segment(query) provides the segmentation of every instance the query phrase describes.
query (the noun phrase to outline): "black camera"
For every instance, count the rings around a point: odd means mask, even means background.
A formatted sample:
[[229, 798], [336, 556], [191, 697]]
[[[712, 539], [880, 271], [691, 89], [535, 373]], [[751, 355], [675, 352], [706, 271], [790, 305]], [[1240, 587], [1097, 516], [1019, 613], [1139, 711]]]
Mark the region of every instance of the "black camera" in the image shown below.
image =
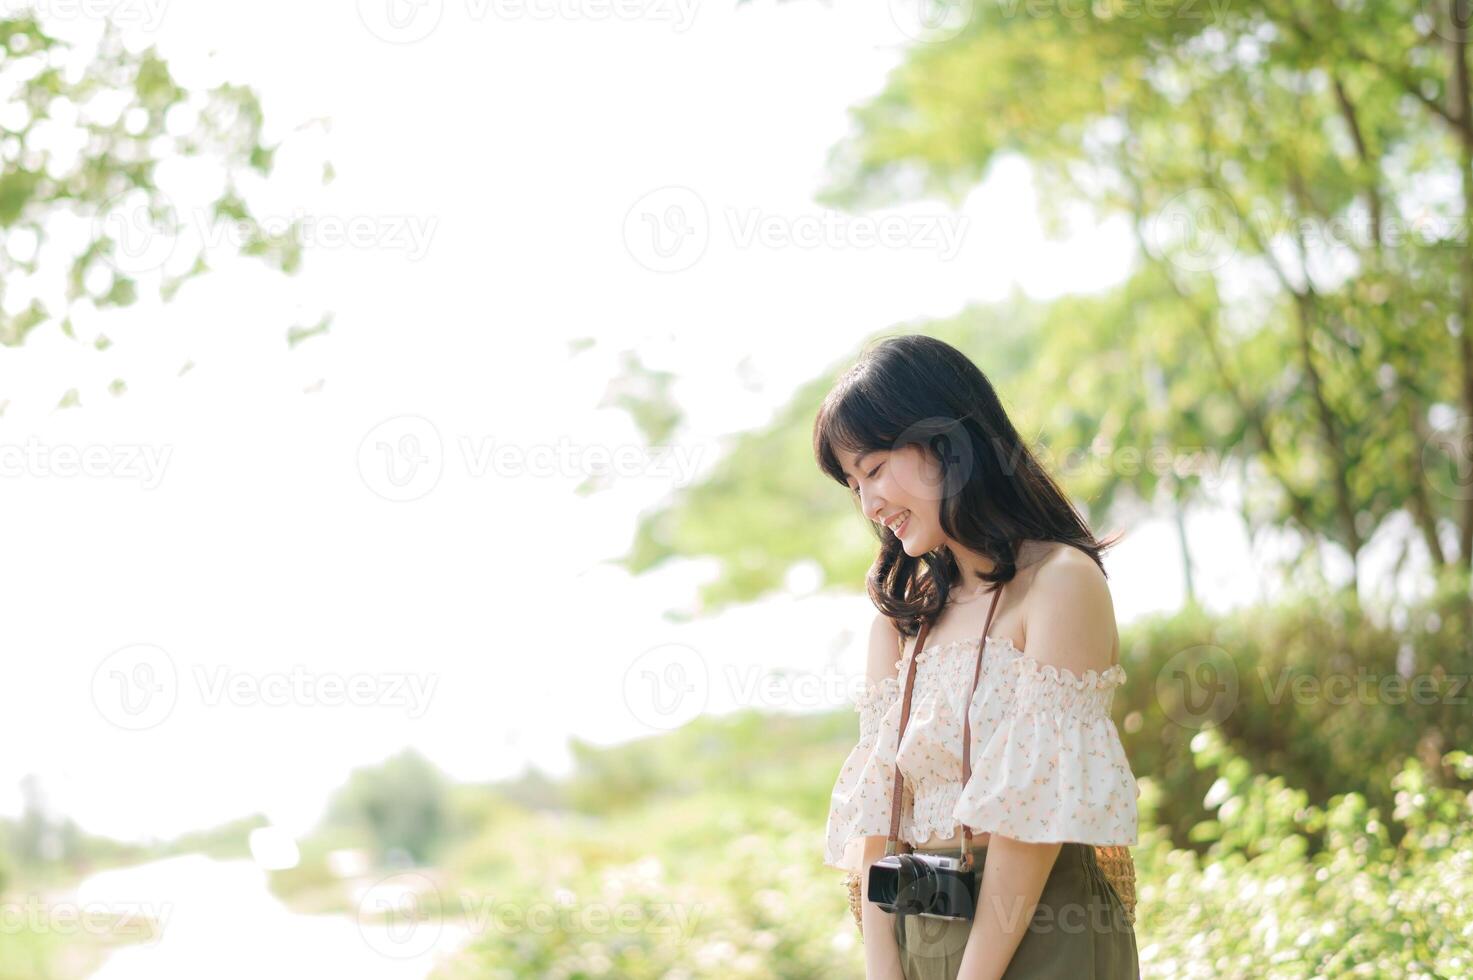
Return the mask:
[[889, 913], [948, 919], [973, 919], [977, 900], [978, 878], [975, 868], [962, 869], [961, 858], [937, 854], [899, 853], [882, 857], [869, 866], [867, 899]]

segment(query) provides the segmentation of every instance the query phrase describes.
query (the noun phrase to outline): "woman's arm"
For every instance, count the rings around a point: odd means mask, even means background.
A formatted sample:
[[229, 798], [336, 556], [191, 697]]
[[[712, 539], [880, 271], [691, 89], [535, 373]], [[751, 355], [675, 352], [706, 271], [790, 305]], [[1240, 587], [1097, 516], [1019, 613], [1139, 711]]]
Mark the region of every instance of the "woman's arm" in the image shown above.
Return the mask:
[[868, 867], [884, 854], [886, 837], [865, 837], [862, 865], [866, 870], [861, 876], [862, 922], [865, 958], [866, 980], [905, 980], [900, 962], [899, 951], [894, 933], [894, 915], [868, 901]]
[[[868, 870], [871, 864], [883, 856], [887, 838], [883, 836], [866, 836], [864, 842], [861, 864], [861, 919], [865, 950], [866, 980], [905, 980], [894, 933], [894, 915], [868, 901]], [[874, 685], [884, 678], [896, 676], [895, 662], [900, 656], [900, 636], [891, 619], [878, 613], [872, 626], [867, 661], [867, 680]]]
[[[1032, 586], [1025, 626], [1027, 657], [1081, 678], [1088, 670], [1103, 671], [1110, 664], [1117, 633], [1110, 596], [1103, 575], [1091, 560], [1073, 549], [1064, 548], [1059, 558], [1040, 568]], [[1057, 842], [1026, 842], [991, 831], [979, 892], [979, 903], [956, 980], [997, 980], [1002, 976], [1028, 928], [1062, 845]]]
[[1046, 882], [1061, 848], [1061, 843], [1029, 843], [1001, 836], [994, 832], [989, 839], [977, 906], [958, 974], [958, 980], [997, 980], [1002, 977], [1031, 921]]

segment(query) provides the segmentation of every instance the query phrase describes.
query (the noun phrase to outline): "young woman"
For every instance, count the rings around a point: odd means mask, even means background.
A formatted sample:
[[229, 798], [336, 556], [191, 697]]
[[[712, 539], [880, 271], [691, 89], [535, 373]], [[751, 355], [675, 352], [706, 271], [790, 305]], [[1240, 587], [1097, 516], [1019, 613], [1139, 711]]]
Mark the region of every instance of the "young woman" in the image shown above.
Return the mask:
[[[868, 980], [1122, 980], [1140, 977], [1135, 935], [1121, 898], [1101, 869], [1092, 845], [1137, 844], [1137, 785], [1109, 712], [1114, 690], [1125, 681], [1113, 608], [1100, 556], [1115, 540], [1099, 542], [1021, 440], [985, 375], [957, 349], [935, 338], [913, 335], [888, 338], [869, 348], [826, 397], [814, 425], [814, 450], [821, 469], [854, 495], [881, 542], [867, 585], [877, 612], [869, 637], [867, 682], [856, 702], [861, 736], [840, 769], [826, 826], [825, 865], [860, 873], [863, 936]], [[890, 914], [868, 900], [867, 869], [886, 852], [897, 767], [903, 777], [897, 851], [961, 853], [967, 827], [980, 891], [973, 918], [952, 919]], [[902, 696], [912, 659], [916, 660], [910, 711], [901, 739]], [[970, 732], [970, 777], [963, 780], [963, 731]], [[926, 624], [926, 647], [915, 652], [917, 632]]]

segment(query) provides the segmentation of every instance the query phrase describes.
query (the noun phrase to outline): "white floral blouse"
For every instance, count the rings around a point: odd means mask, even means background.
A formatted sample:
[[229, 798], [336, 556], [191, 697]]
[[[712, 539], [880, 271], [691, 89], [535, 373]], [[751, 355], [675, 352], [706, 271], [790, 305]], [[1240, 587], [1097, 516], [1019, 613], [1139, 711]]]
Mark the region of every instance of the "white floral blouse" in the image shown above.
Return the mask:
[[978, 640], [974, 638], [929, 645], [918, 655], [914, 691], [903, 746], [896, 752], [906, 660], [896, 661], [897, 675], [866, 686], [853, 704], [860, 717], [860, 738], [844, 762], [834, 788], [827, 822], [824, 865], [859, 872], [865, 836], [888, 836], [896, 759], [905, 778], [898, 840], [916, 846], [953, 837], [963, 821], [975, 834], [995, 832], [1022, 841], [1136, 845], [1138, 788], [1110, 713], [1114, 690], [1127, 679], [1120, 663], [1079, 675], [1026, 655], [1007, 640], [989, 636], [980, 678], [971, 705], [971, 781], [961, 786], [962, 703], [974, 677]]

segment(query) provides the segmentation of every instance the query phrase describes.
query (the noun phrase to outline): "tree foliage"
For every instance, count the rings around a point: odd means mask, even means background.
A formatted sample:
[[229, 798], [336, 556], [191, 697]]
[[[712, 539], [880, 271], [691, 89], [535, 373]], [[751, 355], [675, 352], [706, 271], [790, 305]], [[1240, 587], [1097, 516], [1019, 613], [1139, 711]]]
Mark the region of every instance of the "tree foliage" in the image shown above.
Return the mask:
[[[171, 300], [188, 281], [208, 273], [232, 252], [255, 258], [288, 275], [298, 269], [303, 255], [298, 225], [266, 228], [248, 202], [248, 185], [270, 177], [280, 143], [267, 141], [264, 114], [257, 94], [249, 87], [225, 82], [200, 92], [185, 89], [153, 46], [135, 51], [108, 21], [94, 50], [81, 50], [51, 34], [32, 12], [0, 15], [0, 104], [6, 125], [0, 141], [0, 346], [19, 347], [37, 330], [53, 327], [76, 340], [75, 318], [131, 305], [153, 292], [163, 301]], [[159, 179], [167, 165], [189, 165], [193, 182], [214, 188], [203, 214], [193, 216]], [[192, 219], [228, 224], [238, 232], [222, 245], [216, 236], [191, 234]], [[99, 352], [112, 343], [101, 334], [92, 342]], [[75, 392], [62, 399], [62, 404], [76, 404]]]
[[[832, 150], [822, 203], [853, 210], [936, 196], [958, 204], [1004, 155], [1022, 157], [1039, 185], [1045, 221], [1059, 229], [1069, 205], [1128, 224], [1138, 247], [1129, 280], [1104, 294], [979, 307], [951, 320], [913, 326], [962, 346], [1012, 400], [1067, 489], [1100, 522], [1131, 520], [1145, 507], [1176, 515], [1229, 484], [1251, 532], [1297, 535], [1306, 560], [1323, 548], [1357, 562], [1378, 534], [1439, 572], [1473, 563], [1473, 344], [1466, 329], [1473, 318], [1473, 112], [1470, 107], [1466, 0], [1309, 4], [1291, 0], [1237, 4], [1056, 4], [1020, 2], [969, 5], [965, 28], [909, 48], [880, 93], [852, 110], [852, 132]], [[767, 429], [734, 441], [729, 463], [646, 518], [629, 559], [638, 568], [675, 553], [714, 556], [723, 570], [706, 595], [719, 602], [771, 589], [800, 558], [818, 562], [826, 580], [857, 581], [871, 553], [840, 494], [825, 492], [802, 438], [828, 378], [798, 392]], [[847, 365], [866, 337], [837, 360]]]
[[380, 764], [355, 770], [330, 801], [325, 821], [328, 826], [364, 831], [374, 844], [380, 858], [427, 862], [446, 836], [449, 825], [449, 783], [442, 773], [418, 752], [406, 750]]
[[[1123, 12], [1115, 5], [983, 4], [958, 36], [914, 49], [877, 97], [854, 110], [855, 134], [835, 148], [825, 201], [859, 207], [932, 192], [959, 199], [1004, 152], [1027, 158], [1054, 209], [1073, 201], [1131, 221], [1144, 267], [1170, 300], [1164, 317], [1145, 316], [1160, 348], [1147, 362], [1124, 350], [1127, 383], [1160, 384], [1167, 405], [1210, 410], [1219, 422], [1200, 431], [1212, 449], [1250, 462], [1259, 489], [1251, 511], [1255, 528], [1288, 526], [1356, 557], [1391, 518], [1409, 516], [1434, 567], [1473, 560], [1473, 494], [1468, 493], [1466, 440], [1473, 417], [1473, 349], [1466, 332], [1473, 310], [1473, 255], [1467, 234], [1473, 209], [1473, 142], [1465, 0], [1326, 5], [1279, 0], [1234, 5], [1168, 4]], [[1087, 385], [1042, 388], [1090, 417], [1103, 438], [1143, 443], [1142, 433], [1114, 425], [1122, 393], [1098, 391], [1096, 365], [1082, 356], [1072, 369]], [[1080, 350], [1109, 345], [1131, 329], [1116, 319], [1078, 322]]]

